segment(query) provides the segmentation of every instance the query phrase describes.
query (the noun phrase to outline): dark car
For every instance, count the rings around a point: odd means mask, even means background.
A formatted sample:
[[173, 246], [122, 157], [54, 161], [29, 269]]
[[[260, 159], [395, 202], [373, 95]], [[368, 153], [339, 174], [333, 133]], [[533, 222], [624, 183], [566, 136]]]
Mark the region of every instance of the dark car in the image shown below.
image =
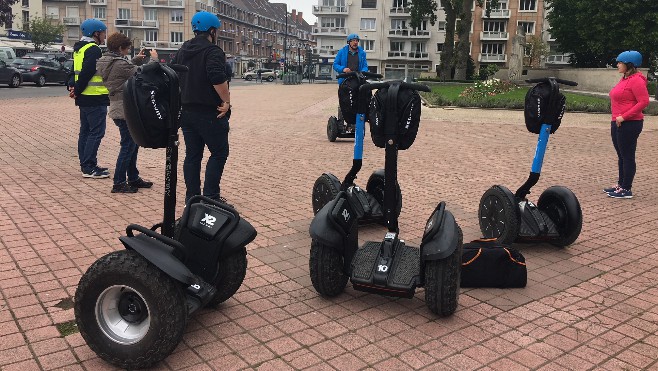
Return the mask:
[[15, 59], [12, 63], [12, 65], [21, 71], [23, 80], [25, 82], [33, 82], [39, 87], [43, 86], [47, 83], [65, 83], [69, 72], [61, 63], [56, 60], [48, 58], [31, 58], [24, 57]]
[[2, 60], [0, 60], [0, 84], [8, 84], [12, 88], [19, 87], [22, 82], [21, 72], [17, 69], [8, 65]]

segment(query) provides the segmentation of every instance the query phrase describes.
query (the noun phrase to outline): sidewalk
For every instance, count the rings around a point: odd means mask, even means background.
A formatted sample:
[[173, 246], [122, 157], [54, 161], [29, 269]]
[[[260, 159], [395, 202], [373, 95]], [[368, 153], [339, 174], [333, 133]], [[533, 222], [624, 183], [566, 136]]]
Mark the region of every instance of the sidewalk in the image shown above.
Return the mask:
[[[237, 294], [216, 310], [204, 310], [189, 319], [186, 334], [176, 351], [156, 368], [162, 370], [295, 370], [304, 369], [449, 370], [658, 370], [658, 251], [654, 243], [658, 226], [658, 117], [647, 117], [639, 143], [634, 200], [610, 200], [601, 190], [616, 179], [616, 159], [609, 136], [609, 116], [601, 114], [566, 114], [560, 129], [551, 137], [541, 177], [529, 198], [536, 201], [542, 190], [552, 185], [566, 185], [578, 196], [584, 215], [583, 231], [575, 244], [563, 250], [544, 243], [518, 245], [528, 262], [528, 286], [523, 289], [462, 289], [456, 314], [448, 318], [436, 318], [426, 307], [422, 288], [413, 299], [395, 299], [354, 291], [349, 283], [345, 293], [333, 299], [322, 298], [313, 290], [308, 273], [312, 184], [324, 171], [343, 177], [351, 165], [353, 140], [327, 141], [326, 120], [337, 111], [336, 84], [268, 85], [232, 87], [231, 151], [222, 183], [224, 195], [260, 233], [249, 249], [247, 278]], [[0, 370], [99, 370], [112, 369], [88, 348], [78, 333], [63, 326], [73, 321], [72, 299], [80, 276], [98, 257], [123, 248], [118, 239], [130, 222], [150, 226], [162, 220], [164, 150], [139, 149], [140, 174], [157, 185], [133, 195], [109, 193], [113, 181], [82, 179], [77, 157], [78, 112], [69, 98], [64, 98], [3, 100], [0, 118]], [[418, 245], [425, 222], [438, 202], [444, 200], [464, 231], [465, 242], [480, 237], [477, 215], [479, 199], [491, 185], [502, 184], [515, 191], [527, 178], [537, 138], [526, 131], [521, 111], [425, 108], [416, 144], [399, 154], [399, 178], [404, 200], [400, 222], [401, 238]], [[100, 165], [113, 169], [119, 147], [118, 131], [110, 119], [99, 155]], [[366, 140], [360, 184], [375, 170], [383, 167], [385, 153]], [[362, 241], [382, 239], [385, 230], [375, 225], [360, 230]], [[179, 165], [178, 215], [182, 214], [184, 195], [182, 169]], [[184, 145], [179, 152], [182, 165]]]

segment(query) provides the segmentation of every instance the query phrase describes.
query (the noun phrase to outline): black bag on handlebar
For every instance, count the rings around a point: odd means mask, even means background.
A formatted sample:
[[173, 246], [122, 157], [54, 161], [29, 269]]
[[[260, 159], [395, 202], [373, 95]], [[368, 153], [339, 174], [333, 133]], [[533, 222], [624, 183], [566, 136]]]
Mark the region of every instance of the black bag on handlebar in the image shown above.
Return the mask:
[[[395, 119], [398, 142], [398, 149], [405, 150], [409, 148], [413, 143], [418, 132], [421, 112], [421, 101], [420, 96], [416, 90], [402, 88], [398, 91], [397, 102], [397, 113]], [[389, 88], [381, 88], [375, 93], [371, 100], [369, 109], [370, 113], [370, 127], [371, 137], [375, 145], [381, 148], [385, 148], [386, 140], [384, 132], [384, 127], [387, 117], [387, 111], [386, 102]]]
[[130, 133], [134, 141], [141, 147], [154, 148], [163, 148], [167, 147], [168, 138], [173, 125], [177, 125], [177, 119], [180, 112], [180, 91], [178, 77], [175, 71], [165, 65], [148, 64], [139, 69], [137, 73], [125, 82], [123, 95], [124, 113]]
[[[367, 107], [368, 103], [373, 95], [370, 91], [359, 95], [359, 88], [361, 84], [356, 76], [351, 76], [346, 78], [340, 85], [338, 90], [339, 104], [343, 117], [343, 118], [349, 125], [354, 126], [356, 122], [356, 116], [359, 105], [359, 101], [364, 102], [363, 107]], [[369, 120], [367, 109], [365, 113], [365, 121]]]
[[550, 105], [551, 85], [547, 81], [536, 85], [527, 92], [525, 99], [524, 115], [527, 129], [532, 133], [539, 134], [542, 124], [548, 124], [552, 125], [551, 134], [555, 132], [559, 127], [566, 108], [566, 98], [562, 93], [558, 92], [557, 101]]

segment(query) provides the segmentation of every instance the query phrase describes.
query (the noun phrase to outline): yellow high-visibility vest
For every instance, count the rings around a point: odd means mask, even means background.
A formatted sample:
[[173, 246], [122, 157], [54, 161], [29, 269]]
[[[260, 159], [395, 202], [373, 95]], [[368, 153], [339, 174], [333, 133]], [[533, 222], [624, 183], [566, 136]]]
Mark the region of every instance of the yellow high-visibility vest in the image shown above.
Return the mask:
[[[101, 77], [96, 70], [94, 76], [90, 80], [86, 88], [81, 94], [84, 95], [105, 95], [110, 94], [108, 90], [104, 85]], [[98, 45], [92, 42], [91, 42], [82, 47], [78, 51], [74, 52], [74, 67], [75, 81], [77, 81], [82, 68], [85, 53], [90, 47]]]

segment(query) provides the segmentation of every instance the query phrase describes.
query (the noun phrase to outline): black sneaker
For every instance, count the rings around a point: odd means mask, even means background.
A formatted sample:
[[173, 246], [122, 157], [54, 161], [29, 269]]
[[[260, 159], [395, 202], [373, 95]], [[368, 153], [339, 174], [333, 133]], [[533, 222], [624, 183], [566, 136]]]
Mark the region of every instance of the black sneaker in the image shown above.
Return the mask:
[[616, 191], [621, 187], [617, 184], [615, 184], [608, 188], [604, 188], [603, 191], [605, 193], [617, 192]]
[[122, 183], [113, 185], [111, 192], [112, 193], [134, 193], [138, 192], [138, 188], [132, 187], [127, 183]]
[[100, 179], [109, 177], [109, 171], [105, 170], [105, 171], [98, 169], [100, 168], [96, 168], [88, 172], [83, 172], [82, 175], [85, 178]]
[[153, 182], [147, 181], [141, 178], [136, 179], [138, 180], [133, 181], [129, 181], [128, 183], [131, 187], [136, 188], [150, 188], [153, 186]]

